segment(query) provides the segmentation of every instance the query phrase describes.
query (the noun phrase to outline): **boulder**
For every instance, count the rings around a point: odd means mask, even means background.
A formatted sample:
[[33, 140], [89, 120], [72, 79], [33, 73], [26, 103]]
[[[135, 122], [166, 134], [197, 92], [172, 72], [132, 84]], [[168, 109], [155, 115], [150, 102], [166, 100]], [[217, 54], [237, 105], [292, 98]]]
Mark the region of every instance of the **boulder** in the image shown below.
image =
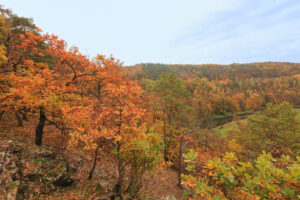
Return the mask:
[[8, 141], [1, 141], [0, 144], [0, 199], [3, 200], [14, 200], [16, 199], [20, 182], [18, 167], [19, 158], [18, 155], [21, 149], [21, 147], [12, 141], [10, 140]]

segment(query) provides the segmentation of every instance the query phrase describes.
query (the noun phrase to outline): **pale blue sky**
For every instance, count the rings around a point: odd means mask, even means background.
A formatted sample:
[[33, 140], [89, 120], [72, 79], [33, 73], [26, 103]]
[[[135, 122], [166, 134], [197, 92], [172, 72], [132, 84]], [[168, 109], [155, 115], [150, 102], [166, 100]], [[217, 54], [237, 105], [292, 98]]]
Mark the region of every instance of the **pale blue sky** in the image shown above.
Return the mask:
[[68, 44], [78, 46], [82, 53], [92, 58], [98, 53], [107, 55], [111, 54], [128, 65], [144, 62], [179, 64], [219, 63], [224, 64], [236, 62], [242, 63], [246, 62], [279, 61], [300, 62], [300, 0], [84, 0], [1, 0], [0, 4], [13, 10], [16, 14], [26, 17], [32, 17], [37, 25], [46, 32], [53, 33], [66, 40]]

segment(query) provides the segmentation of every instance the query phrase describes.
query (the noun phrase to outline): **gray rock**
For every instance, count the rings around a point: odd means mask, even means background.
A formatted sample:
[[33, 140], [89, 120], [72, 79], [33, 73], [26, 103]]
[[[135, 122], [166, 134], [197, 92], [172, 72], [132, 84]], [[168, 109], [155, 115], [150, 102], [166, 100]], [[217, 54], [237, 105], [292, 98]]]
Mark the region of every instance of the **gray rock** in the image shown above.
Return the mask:
[[173, 195], [170, 195], [160, 198], [160, 200], [176, 200], [175, 196]]
[[17, 152], [20, 152], [20, 146], [19, 146], [11, 141], [1, 141], [0, 144], [0, 199], [7, 200], [12, 200], [16, 199], [19, 183], [18, 169], [17, 165], [18, 159]]

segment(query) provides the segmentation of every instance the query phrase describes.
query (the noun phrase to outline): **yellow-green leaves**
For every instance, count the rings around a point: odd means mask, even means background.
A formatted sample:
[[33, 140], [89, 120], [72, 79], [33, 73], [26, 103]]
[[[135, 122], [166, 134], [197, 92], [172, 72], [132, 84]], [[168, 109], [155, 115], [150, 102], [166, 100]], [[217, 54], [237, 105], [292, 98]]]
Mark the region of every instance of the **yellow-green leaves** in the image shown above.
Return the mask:
[[187, 169], [189, 171], [193, 171], [195, 167], [196, 159], [198, 156], [197, 151], [196, 153], [193, 149], [189, 149], [189, 151], [188, 152], [183, 154], [184, 160], [187, 164], [186, 170]]
[[6, 54], [5, 47], [4, 45], [0, 45], [0, 65], [6, 62], [6, 58], [7, 59], [5, 55]]
[[[300, 192], [300, 165], [299, 158], [295, 161], [288, 156], [284, 156], [276, 159], [270, 154], [263, 152], [257, 159], [253, 165], [249, 162], [240, 162], [233, 153], [227, 153], [221, 158], [216, 158], [207, 162], [202, 173], [195, 176], [190, 175], [184, 177], [186, 185], [195, 198], [201, 197], [205, 199], [210, 199], [215, 196], [223, 196], [227, 199], [297, 199], [297, 196]], [[193, 151], [191, 151], [186, 155], [188, 161], [193, 161]]]

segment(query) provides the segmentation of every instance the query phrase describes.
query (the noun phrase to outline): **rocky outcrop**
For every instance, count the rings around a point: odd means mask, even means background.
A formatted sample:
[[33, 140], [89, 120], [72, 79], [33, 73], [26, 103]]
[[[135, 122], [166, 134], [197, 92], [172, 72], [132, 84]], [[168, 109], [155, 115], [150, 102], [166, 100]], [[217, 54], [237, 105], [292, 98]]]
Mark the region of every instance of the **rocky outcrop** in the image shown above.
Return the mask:
[[71, 176], [69, 172], [68, 165], [64, 157], [46, 148], [43, 148], [21, 142], [9, 140], [4, 140], [0, 142], [0, 200], [30, 199], [32, 195], [46, 194], [50, 192], [58, 190], [62, 188], [71, 186], [75, 181]]
[[[108, 150], [100, 152], [98, 156], [98, 162], [94, 172], [94, 177], [90, 180], [86, 180], [93, 163], [92, 157], [84, 152], [77, 149], [70, 148], [61, 150], [48, 146], [39, 147], [29, 142], [18, 140], [0, 140], [0, 200], [44, 199], [45, 195], [54, 199], [69, 199], [73, 195], [78, 195], [77, 199], [89, 199], [86, 197], [93, 197], [94, 200], [110, 200], [115, 194], [113, 191], [117, 178], [117, 170], [113, 156]], [[146, 192], [151, 194], [151, 199], [176, 200], [175, 196], [166, 195], [171, 192], [176, 195], [177, 199], [180, 199], [177, 193], [177, 186], [174, 184], [177, 180], [177, 172], [169, 170], [164, 170], [163, 172], [154, 177], [150, 176], [146, 180], [149, 184], [144, 183]], [[166, 180], [162, 180], [164, 176]]]
[[3, 200], [13, 200], [17, 198], [18, 188], [20, 183], [19, 164], [19, 155], [22, 149], [23, 148], [13, 141], [9, 140], [7, 141], [1, 141], [0, 144], [0, 199]]
[[176, 200], [175, 196], [173, 195], [168, 195], [166, 196], [159, 199], [161, 200]]

